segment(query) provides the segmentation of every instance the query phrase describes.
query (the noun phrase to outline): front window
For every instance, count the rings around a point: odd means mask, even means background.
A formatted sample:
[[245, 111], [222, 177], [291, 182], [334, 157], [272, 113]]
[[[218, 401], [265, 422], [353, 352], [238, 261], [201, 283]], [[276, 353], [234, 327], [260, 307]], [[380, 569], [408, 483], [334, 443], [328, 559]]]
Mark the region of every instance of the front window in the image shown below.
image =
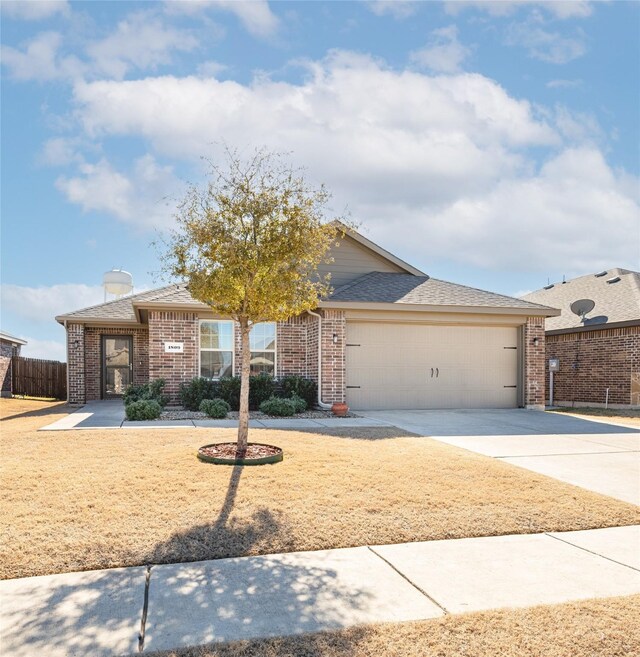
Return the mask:
[[275, 376], [276, 340], [276, 323], [272, 322], [267, 322], [254, 325], [250, 334], [251, 362], [251, 375], [256, 375], [264, 373]]
[[226, 320], [212, 320], [210, 321], [202, 321], [200, 327], [200, 376], [211, 379], [217, 379], [233, 375], [233, 349], [234, 325], [232, 321]]

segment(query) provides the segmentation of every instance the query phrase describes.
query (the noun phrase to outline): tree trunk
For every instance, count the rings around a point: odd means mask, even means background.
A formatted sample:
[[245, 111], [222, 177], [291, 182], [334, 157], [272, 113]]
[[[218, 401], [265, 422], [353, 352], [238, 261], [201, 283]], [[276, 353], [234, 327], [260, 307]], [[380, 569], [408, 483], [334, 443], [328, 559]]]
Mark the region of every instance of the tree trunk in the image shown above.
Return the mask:
[[238, 452], [243, 453], [246, 451], [248, 439], [249, 407], [250, 364], [250, 327], [246, 319], [240, 319], [241, 341], [242, 362], [241, 373], [241, 384], [238, 433]]

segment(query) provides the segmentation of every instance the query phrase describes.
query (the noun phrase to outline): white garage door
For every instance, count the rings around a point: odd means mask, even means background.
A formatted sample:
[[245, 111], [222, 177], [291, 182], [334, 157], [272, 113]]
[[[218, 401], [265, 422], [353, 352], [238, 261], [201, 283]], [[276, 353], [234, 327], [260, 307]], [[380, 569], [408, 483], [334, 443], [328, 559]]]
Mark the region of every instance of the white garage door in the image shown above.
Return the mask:
[[518, 329], [513, 327], [483, 327], [443, 326], [366, 322], [347, 322], [346, 368], [347, 404], [355, 410], [392, 409], [497, 408], [516, 408], [518, 401]]

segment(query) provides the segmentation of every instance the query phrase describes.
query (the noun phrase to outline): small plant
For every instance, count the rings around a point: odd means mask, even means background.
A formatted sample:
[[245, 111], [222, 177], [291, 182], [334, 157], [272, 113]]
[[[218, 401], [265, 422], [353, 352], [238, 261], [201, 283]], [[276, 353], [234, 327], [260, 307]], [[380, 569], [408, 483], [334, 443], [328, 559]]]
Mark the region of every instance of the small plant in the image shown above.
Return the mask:
[[307, 402], [303, 399], [294, 393], [290, 398], [294, 406], [296, 413], [301, 413], [307, 410]]
[[284, 376], [280, 381], [280, 385], [282, 397], [289, 398], [295, 395], [301, 398], [306, 402], [307, 408], [313, 408], [317, 402], [317, 385], [315, 381], [307, 378], [295, 375]]
[[262, 373], [250, 377], [249, 400], [249, 406], [250, 410], [257, 410], [263, 402], [274, 396], [276, 387], [274, 379], [270, 374]]
[[218, 392], [217, 396], [227, 402], [232, 410], [237, 411], [239, 410], [240, 400], [240, 392], [241, 382], [240, 377], [234, 377], [223, 377], [218, 382]]
[[271, 397], [269, 400], [263, 401], [259, 410], [268, 415], [283, 417], [288, 417], [293, 416], [296, 412], [296, 408], [293, 400], [277, 397]]
[[161, 378], [144, 384], [136, 385], [129, 385], [125, 390], [123, 396], [125, 407], [134, 402], [145, 400], [154, 400], [163, 408], [168, 402], [168, 396], [161, 394], [167, 382]]
[[136, 401], [131, 402], [125, 406], [125, 412], [127, 420], [133, 421], [152, 420], [157, 419], [160, 415], [162, 411], [162, 407], [158, 401], [151, 399], [141, 399]]
[[190, 381], [182, 383], [179, 390], [179, 394], [182, 405], [187, 409], [192, 411], [196, 411], [200, 409], [201, 402], [206, 399], [210, 400], [220, 396], [218, 388], [218, 382], [202, 377], [196, 377]]
[[225, 419], [230, 409], [230, 405], [222, 399], [218, 398], [206, 399], [201, 402], [199, 410], [204, 413], [209, 417], [216, 419]]

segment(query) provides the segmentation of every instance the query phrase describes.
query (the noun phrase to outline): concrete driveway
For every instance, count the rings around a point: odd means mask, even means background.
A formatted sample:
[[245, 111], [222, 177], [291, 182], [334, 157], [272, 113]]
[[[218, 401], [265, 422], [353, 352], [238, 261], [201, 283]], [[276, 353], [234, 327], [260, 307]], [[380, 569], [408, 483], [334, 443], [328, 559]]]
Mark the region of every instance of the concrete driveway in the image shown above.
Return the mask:
[[366, 416], [388, 422], [408, 431], [485, 455], [507, 461], [515, 465], [597, 492], [640, 505], [640, 430], [598, 421], [585, 420], [569, 416], [521, 409], [507, 410], [378, 411], [367, 411]]

